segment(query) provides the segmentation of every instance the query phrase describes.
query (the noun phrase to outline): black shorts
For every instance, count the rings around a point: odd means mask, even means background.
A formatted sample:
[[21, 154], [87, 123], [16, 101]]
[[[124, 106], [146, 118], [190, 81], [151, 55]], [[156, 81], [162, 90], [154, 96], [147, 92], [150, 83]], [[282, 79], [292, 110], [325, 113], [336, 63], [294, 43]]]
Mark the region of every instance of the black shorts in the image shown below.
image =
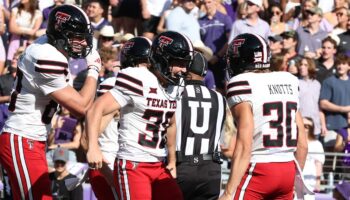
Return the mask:
[[143, 30], [143, 32], [150, 32], [156, 34], [157, 34], [157, 27], [159, 23], [160, 19], [160, 17], [154, 16], [152, 15], [150, 19], [144, 20], [142, 24]]
[[177, 163], [177, 169], [176, 167], [177, 175], [177, 182], [181, 189], [184, 196], [184, 200], [202, 199], [211, 200], [217, 200], [219, 196], [221, 187], [221, 165], [212, 161], [202, 161], [197, 165], [191, 164], [193, 163], [187, 162]]

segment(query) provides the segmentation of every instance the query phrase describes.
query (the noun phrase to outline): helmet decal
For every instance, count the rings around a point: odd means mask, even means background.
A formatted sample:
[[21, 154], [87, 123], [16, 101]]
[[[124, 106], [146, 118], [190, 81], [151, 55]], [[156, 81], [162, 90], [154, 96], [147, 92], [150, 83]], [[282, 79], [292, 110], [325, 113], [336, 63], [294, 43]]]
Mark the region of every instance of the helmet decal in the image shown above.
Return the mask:
[[134, 46], [135, 42], [133, 41], [126, 41], [128, 42], [124, 43], [123, 48], [123, 53], [125, 53]]
[[238, 49], [243, 43], [244, 45], [245, 39], [236, 39], [232, 42], [233, 48], [233, 57], [238, 57], [240, 56], [239, 53]]
[[161, 36], [160, 36], [158, 40], [159, 40], [159, 47], [162, 48], [165, 46], [169, 46], [167, 45], [172, 44], [173, 40], [173, 39], [170, 38], [163, 35]]
[[55, 23], [56, 28], [59, 28], [60, 26], [71, 18], [71, 15], [70, 15], [66, 13], [61, 12], [57, 12], [55, 15], [56, 19], [56, 25]]

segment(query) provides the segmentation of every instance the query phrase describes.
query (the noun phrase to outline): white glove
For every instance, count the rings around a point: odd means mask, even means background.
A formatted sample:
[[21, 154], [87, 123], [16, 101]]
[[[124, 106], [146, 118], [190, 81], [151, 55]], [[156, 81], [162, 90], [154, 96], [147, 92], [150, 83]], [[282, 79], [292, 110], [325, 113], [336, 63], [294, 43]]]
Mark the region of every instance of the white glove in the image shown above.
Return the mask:
[[94, 49], [92, 49], [90, 53], [85, 57], [88, 68], [88, 76], [91, 76], [97, 79], [102, 66], [101, 65], [101, 59], [99, 53]]

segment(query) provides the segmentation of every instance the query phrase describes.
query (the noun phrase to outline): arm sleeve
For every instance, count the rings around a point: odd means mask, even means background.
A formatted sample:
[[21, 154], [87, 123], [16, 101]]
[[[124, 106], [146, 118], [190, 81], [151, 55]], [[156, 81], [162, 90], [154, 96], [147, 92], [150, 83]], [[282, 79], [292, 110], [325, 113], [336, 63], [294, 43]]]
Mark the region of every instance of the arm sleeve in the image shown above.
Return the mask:
[[121, 72], [119, 72], [116, 79], [115, 86], [112, 90], [110, 90], [111, 94], [120, 105], [122, 107], [123, 107], [128, 104], [132, 103], [133, 99], [138, 96], [143, 96], [143, 85], [142, 81], [139, 80], [130, 74]]
[[34, 64], [35, 68], [35, 76], [34, 78], [37, 85], [44, 94], [47, 95], [53, 92], [63, 88], [67, 86], [68, 85], [68, 81], [66, 77], [68, 73], [68, 64], [63, 62], [58, 62], [46, 60], [39, 60]]
[[331, 98], [332, 93], [331, 91], [331, 87], [329, 81], [330, 83], [330, 79], [325, 79], [327, 80], [324, 80], [321, 86], [320, 98], [318, 99], [323, 100], [323, 99], [327, 100], [330, 100]]
[[238, 75], [238, 76], [235, 77], [231, 79], [227, 87], [227, 102], [230, 108], [231, 107], [242, 102], [251, 102], [252, 96], [252, 89], [248, 81], [243, 77]]

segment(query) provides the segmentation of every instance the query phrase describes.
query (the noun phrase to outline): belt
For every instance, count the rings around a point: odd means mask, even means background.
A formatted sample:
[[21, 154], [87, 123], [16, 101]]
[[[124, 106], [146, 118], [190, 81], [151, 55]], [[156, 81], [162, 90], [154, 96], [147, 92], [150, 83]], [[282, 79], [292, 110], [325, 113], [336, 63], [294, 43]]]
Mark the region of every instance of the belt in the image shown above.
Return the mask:
[[208, 154], [190, 155], [183, 155], [182, 152], [178, 151], [176, 153], [176, 162], [180, 163], [183, 162], [189, 162], [195, 164], [197, 164], [202, 161], [212, 161], [220, 163], [220, 153], [218, 152], [213, 153], [215, 154]]

